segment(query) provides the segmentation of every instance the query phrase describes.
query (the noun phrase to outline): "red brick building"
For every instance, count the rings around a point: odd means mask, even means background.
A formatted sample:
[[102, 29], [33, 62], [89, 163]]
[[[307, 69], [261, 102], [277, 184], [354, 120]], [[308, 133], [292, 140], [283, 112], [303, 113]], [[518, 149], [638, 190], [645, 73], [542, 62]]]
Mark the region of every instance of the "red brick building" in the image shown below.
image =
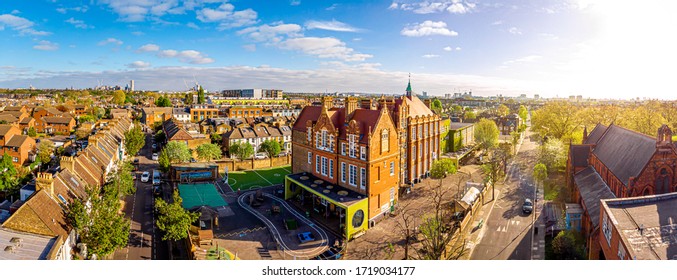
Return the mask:
[[599, 238], [608, 234], [608, 221], [601, 201], [622, 198], [644, 197], [661, 194], [671, 193], [677, 191], [677, 182], [674, 177], [677, 172], [677, 149], [672, 141], [672, 132], [666, 125], [660, 126], [656, 138], [629, 130], [613, 124], [608, 127], [598, 124], [588, 136], [586, 128], [582, 145], [571, 145], [567, 162], [566, 175], [567, 185], [571, 188], [574, 200], [583, 206], [582, 230], [584, 235], [588, 238], [587, 242], [590, 259], [605, 258], [604, 243], [608, 247], [607, 241]]

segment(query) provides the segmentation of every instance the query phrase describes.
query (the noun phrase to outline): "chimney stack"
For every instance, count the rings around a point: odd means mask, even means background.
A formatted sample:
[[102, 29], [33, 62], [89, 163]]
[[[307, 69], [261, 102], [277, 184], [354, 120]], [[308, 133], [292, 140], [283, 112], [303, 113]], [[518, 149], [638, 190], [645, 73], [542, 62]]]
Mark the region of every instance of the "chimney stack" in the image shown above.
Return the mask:
[[46, 189], [45, 190], [50, 196], [54, 197], [54, 186], [52, 174], [45, 172], [41, 172], [37, 174], [36, 185], [36, 192], [42, 189]]
[[60, 164], [61, 168], [65, 169], [72, 173], [73, 174], [75, 174], [74, 167], [75, 163], [75, 159], [74, 157], [62, 156], [60, 162]]
[[325, 95], [322, 99], [323, 107], [324, 107], [328, 110], [332, 108], [333, 108], [333, 101], [332, 97], [326, 96]]
[[351, 97], [346, 97], [345, 102], [345, 112], [346, 120], [348, 120], [347, 116], [348, 117], [349, 116], [357, 109], [358, 105], [358, 99], [355, 97]]

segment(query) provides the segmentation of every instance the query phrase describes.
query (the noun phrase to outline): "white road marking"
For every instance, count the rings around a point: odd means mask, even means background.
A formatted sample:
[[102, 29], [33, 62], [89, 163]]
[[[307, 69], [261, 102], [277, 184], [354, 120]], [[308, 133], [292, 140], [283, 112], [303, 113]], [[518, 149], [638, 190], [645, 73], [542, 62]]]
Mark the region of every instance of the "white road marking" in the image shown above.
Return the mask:
[[257, 175], [263, 179], [271, 185], [273, 185], [273, 183], [269, 181], [265, 178], [259, 174], [259, 173], [254, 170], [252, 170], [253, 172], [257, 174]]

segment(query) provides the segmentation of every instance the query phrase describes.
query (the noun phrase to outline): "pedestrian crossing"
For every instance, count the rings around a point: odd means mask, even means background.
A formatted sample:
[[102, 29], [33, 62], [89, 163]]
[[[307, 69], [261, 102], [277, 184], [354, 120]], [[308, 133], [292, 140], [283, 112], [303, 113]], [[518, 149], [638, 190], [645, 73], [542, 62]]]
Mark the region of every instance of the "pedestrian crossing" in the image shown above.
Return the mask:
[[520, 223], [521, 222], [517, 220], [513, 220], [511, 221], [505, 225], [499, 225], [496, 230], [498, 232], [507, 232], [509, 227], [513, 226], [514, 227], [519, 225]]

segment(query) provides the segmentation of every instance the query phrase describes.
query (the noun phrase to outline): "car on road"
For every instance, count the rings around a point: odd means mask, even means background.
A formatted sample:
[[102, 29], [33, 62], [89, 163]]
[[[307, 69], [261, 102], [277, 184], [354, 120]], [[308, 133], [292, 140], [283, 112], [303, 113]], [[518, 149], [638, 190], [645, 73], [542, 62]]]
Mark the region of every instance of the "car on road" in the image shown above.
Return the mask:
[[528, 198], [526, 198], [522, 206], [522, 212], [526, 214], [528, 214], [532, 213], [533, 209], [533, 202]]
[[158, 147], [157, 146], [154, 142], [152, 145], [152, 149], [154, 150]]
[[157, 153], [153, 153], [152, 156], [152, 160], [157, 161], [158, 159], [159, 158]]
[[159, 170], [153, 170], [153, 174], [152, 183], [154, 185], [160, 185], [161, 181], [161, 177], [160, 172]]
[[141, 181], [144, 182], [148, 182], [150, 178], [150, 173], [147, 171], [146, 171], [142, 173], [141, 177]]
[[267, 158], [266, 154], [264, 153], [256, 153], [254, 156], [255, 159], [263, 159]]
[[153, 188], [153, 195], [157, 197], [161, 195], [162, 193], [162, 189], [160, 185], [154, 185]]

